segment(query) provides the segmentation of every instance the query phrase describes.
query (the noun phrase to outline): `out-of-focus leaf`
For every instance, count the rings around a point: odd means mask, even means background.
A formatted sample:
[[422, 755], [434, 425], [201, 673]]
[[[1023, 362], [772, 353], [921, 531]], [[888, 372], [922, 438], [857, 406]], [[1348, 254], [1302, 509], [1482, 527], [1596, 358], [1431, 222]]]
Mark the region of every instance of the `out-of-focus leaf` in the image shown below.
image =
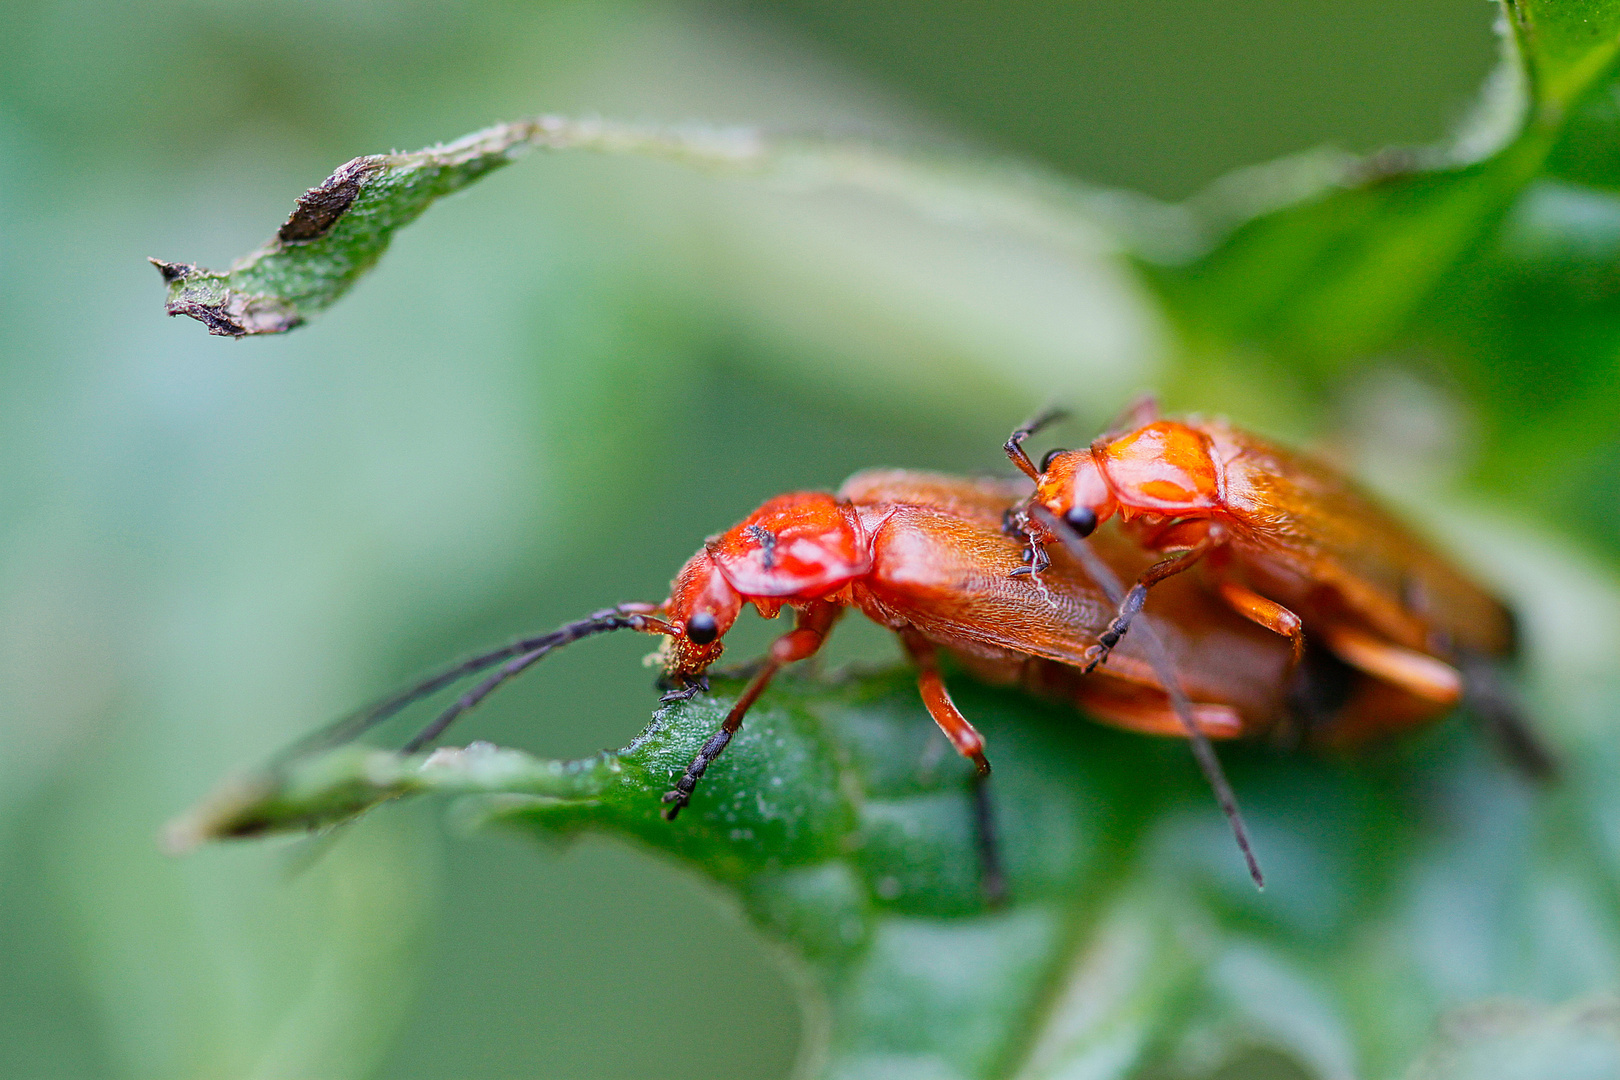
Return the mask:
[[1522, 55], [1530, 86], [1535, 125], [1554, 126], [1561, 123], [1567, 110], [1601, 77], [1609, 71], [1620, 47], [1620, 5], [1610, 0], [1505, 0], [1504, 11]]
[[1620, 1074], [1620, 1002], [1606, 996], [1554, 1009], [1522, 1002], [1500, 1001], [1466, 1008], [1444, 1018], [1441, 1036], [1413, 1067], [1407, 1080], [1603, 1080]]
[[945, 751], [905, 672], [835, 679], [789, 678], [764, 698], [676, 823], [661, 819], [659, 798], [721, 720], [740, 683], [718, 679], [714, 696], [667, 708], [625, 750], [570, 763], [479, 744], [411, 758], [350, 747], [229, 788], [184, 823], [190, 839], [311, 827], [410, 793], [455, 794], [460, 819], [553, 837], [600, 829], [632, 838], [695, 868], [734, 895], [757, 925], [798, 959], [825, 1023], [806, 1050], [808, 1072], [831, 1077], [1054, 1077], [1205, 1076], [1258, 1051], [1279, 1056], [1314, 1078], [1400, 1076], [1456, 1004], [1506, 995], [1561, 1001], [1601, 992], [1620, 974], [1620, 922], [1612, 899], [1620, 880], [1619, 804], [1606, 790], [1617, 756], [1606, 747], [1613, 688], [1602, 655], [1620, 620], [1614, 587], [1541, 544], [1497, 541], [1491, 551], [1521, 586], [1537, 658], [1536, 699], [1569, 766], [1558, 788], [1537, 791], [1510, 771], [1460, 717], [1359, 762], [1319, 762], [1241, 746], [1225, 752], [1268, 873], [1268, 891], [1257, 895], [1182, 744], [1099, 729], [1064, 709], [956, 680], [956, 698], [991, 741], [997, 811], [1013, 899], [1004, 910], [987, 909], [981, 897], [966, 766]]
[[[54, 818], [46, 869], [62, 919], [73, 931], [78, 961], [108, 1044], [116, 1048], [116, 1075], [138, 1080], [180, 1077], [322, 1078], [359, 1080], [371, 1074], [411, 1002], [416, 980], [413, 960], [425, 933], [436, 869], [420, 834], [399, 820], [372, 819], [356, 830], [343, 860], [327, 860], [291, 877], [283, 860], [220, 850], [178, 865], [153, 850], [146, 776], [132, 773], [80, 791], [79, 799]], [[160, 775], [168, 763], [148, 760], [144, 773]], [[110, 887], [127, 902], [104, 903]]]
[[1449, 275], [1426, 304], [1412, 338], [1425, 353], [1446, 357], [1453, 376], [1479, 407], [1490, 436], [1480, 471], [1521, 500], [1526, 511], [1559, 515], [1620, 552], [1620, 515], [1615, 512], [1620, 473], [1616, 473], [1616, 433], [1620, 426], [1620, 298], [1620, 197], [1614, 190], [1541, 177], [1520, 195], [1496, 232]]
[[1321, 153], [1239, 172], [1188, 203], [1185, 235], [1222, 237], [1205, 252], [1137, 245], [1147, 279], [1156, 284], [1191, 356], [1222, 356], [1252, 372], [1269, 372], [1317, 399], [1366, 368], [1371, 358], [1412, 357], [1467, 393], [1484, 430], [1487, 452], [1474, 465], [1493, 487], [1515, 493], [1528, 513], [1558, 515], [1620, 552], [1620, 517], [1612, 509], [1620, 481], [1615, 433], [1620, 424], [1620, 303], [1616, 299], [1616, 189], [1620, 187], [1620, 93], [1614, 63], [1620, 44], [1620, 7], [1610, 3], [1529, 3], [1504, 5], [1505, 56], [1475, 119], [1449, 145], [1387, 152], [1364, 159]]
[[[1482, 112], [1484, 126], [1467, 129], [1450, 146], [1384, 153], [1325, 172], [1311, 196], [1242, 224], [1208, 253], [1182, 264], [1151, 270], [1197, 347], [1260, 346], [1293, 362], [1307, 358], [1329, 372], [1349, 360], [1390, 344], [1456, 263], [1478, 244], [1527, 185], [1542, 172], [1573, 110], [1609, 78], [1620, 43], [1620, 4], [1560, 3], [1555, 0], [1515, 0], [1506, 4], [1507, 55]], [[1229, 183], [1222, 189], [1249, 198], [1245, 185]], [[1222, 199], [1218, 196], [1199, 210], [1218, 213]]]

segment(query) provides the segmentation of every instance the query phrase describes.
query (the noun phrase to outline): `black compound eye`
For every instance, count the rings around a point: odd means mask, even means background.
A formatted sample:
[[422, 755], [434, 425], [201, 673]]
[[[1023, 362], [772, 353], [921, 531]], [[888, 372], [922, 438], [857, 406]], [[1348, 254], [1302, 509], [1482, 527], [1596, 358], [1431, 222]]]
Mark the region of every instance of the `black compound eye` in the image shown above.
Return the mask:
[[708, 645], [717, 639], [719, 630], [718, 623], [713, 614], [706, 612], [700, 612], [693, 615], [686, 623], [686, 635], [689, 641], [697, 645]]
[[1065, 523], [1081, 537], [1088, 537], [1097, 528], [1098, 520], [1095, 511], [1085, 506], [1075, 506], [1065, 513], [1064, 518]]
[[1055, 458], [1059, 455], [1070, 452], [1066, 449], [1062, 448], [1054, 448], [1047, 451], [1041, 460], [1039, 469], [1043, 473], [1047, 471]]

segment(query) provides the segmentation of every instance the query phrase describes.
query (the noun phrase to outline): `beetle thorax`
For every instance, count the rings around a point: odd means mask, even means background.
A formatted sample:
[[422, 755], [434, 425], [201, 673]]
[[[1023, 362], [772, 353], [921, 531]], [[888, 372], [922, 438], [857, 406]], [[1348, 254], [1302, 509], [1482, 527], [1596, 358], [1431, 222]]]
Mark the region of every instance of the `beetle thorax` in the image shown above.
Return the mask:
[[1095, 451], [1109, 488], [1128, 517], [1148, 512], [1180, 516], [1216, 510], [1222, 506], [1221, 472], [1208, 437], [1192, 427], [1172, 421], [1155, 421]]
[[[744, 603], [753, 603], [767, 618], [775, 615], [783, 605], [834, 599], [852, 580], [869, 573], [872, 563], [871, 543], [852, 506], [825, 493], [793, 493], [770, 500], [732, 529], [710, 539], [682, 570], [663, 609], [666, 619], [680, 630], [666, 651], [666, 670], [673, 675], [696, 675], [719, 658], [722, 648], [719, 640], [733, 625]], [[703, 640], [692, 640], [692, 620], [702, 614], [714, 621], [702, 620]]]
[[869, 573], [872, 563], [871, 542], [852, 507], [827, 493], [793, 493], [770, 500], [743, 521], [705, 546], [708, 554], [733, 588], [747, 599], [804, 600], [824, 598], [853, 579]]

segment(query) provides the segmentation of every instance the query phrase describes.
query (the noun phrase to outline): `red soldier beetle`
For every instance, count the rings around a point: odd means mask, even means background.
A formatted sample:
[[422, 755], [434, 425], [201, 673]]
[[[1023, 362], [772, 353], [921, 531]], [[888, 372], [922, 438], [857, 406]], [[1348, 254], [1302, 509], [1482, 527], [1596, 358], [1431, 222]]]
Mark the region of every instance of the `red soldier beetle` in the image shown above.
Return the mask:
[[1290, 641], [1296, 658], [1304, 654], [1307, 635], [1340, 662], [1401, 693], [1363, 690], [1348, 712], [1335, 718], [1335, 739], [1346, 744], [1409, 727], [1451, 708], [1466, 694], [1522, 767], [1535, 776], [1549, 776], [1554, 766], [1495, 677], [1495, 665], [1517, 653], [1514, 617], [1508, 608], [1418, 537], [1348, 478], [1310, 457], [1286, 450], [1221, 420], [1196, 417], [1161, 419], [1151, 399], [1142, 399], [1114, 427], [1083, 450], [1053, 450], [1036, 467], [1023, 450], [1023, 441], [1063, 414], [1051, 410], [1017, 429], [1004, 446], [1013, 463], [1037, 485], [1034, 493], [1008, 517], [1008, 531], [1027, 542], [1023, 574], [1039, 575], [1048, 563], [1047, 544], [1067, 529], [1084, 538], [1115, 515], [1131, 539], [1162, 558], [1140, 574], [1080, 666], [1089, 671], [1110, 657], [1153, 590], [1202, 563], [1215, 591], [1238, 614]]
[[[1005, 518], [1030, 491], [1025, 482], [969, 480], [920, 472], [875, 470], [853, 476], [836, 495], [807, 491], [773, 498], [727, 532], [710, 538], [681, 570], [663, 604], [624, 604], [456, 665], [306, 741], [295, 753], [345, 740], [457, 681], [494, 668], [402, 748], [413, 753], [439, 736], [455, 719], [552, 650], [588, 636], [625, 628], [664, 636], [665, 703], [690, 697], [707, 687], [706, 673], [724, 651], [723, 639], [747, 604], [768, 619], [792, 608], [796, 625], [771, 645], [721, 726], [706, 742], [664, 800], [671, 820], [687, 805], [701, 776], [725, 748], [758, 697], [781, 667], [816, 654], [844, 609], [853, 607], [895, 632], [915, 666], [922, 701], [953, 747], [976, 766], [974, 790], [987, 897], [999, 895], [1000, 882], [983, 779], [991, 771], [982, 736], [952, 702], [937, 661], [941, 651], [991, 682], [1013, 683], [1069, 701], [1103, 722], [1138, 732], [1184, 736], [1192, 741], [1257, 884], [1263, 884], [1239, 812], [1207, 740], [1262, 732], [1283, 715], [1293, 656], [1285, 643], [1232, 612], [1191, 578], [1165, 586], [1175, 604], [1154, 637], [1141, 633], [1120, 648], [1108, 668], [1078, 679], [1080, 665], [1113, 613], [1117, 598], [1062, 551], [1041, 577], [1017, 576], [1025, 546], [1005, 533]], [[1096, 567], [1111, 581], [1110, 561], [1132, 576], [1144, 562], [1140, 549], [1121, 538], [1105, 545]]]

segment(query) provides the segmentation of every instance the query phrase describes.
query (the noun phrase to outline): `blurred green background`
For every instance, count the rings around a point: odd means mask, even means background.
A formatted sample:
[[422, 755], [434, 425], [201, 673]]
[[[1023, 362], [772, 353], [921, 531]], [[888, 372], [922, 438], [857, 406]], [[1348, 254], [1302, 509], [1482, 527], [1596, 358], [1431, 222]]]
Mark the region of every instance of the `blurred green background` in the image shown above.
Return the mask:
[[[297, 194], [353, 155], [448, 140], [495, 120], [551, 111], [632, 120], [754, 122], [961, 144], [1034, 160], [1087, 180], [1179, 199], [1230, 169], [1326, 143], [1357, 151], [1438, 138], [1462, 116], [1496, 58], [1495, 7], [1480, 0], [1393, 4], [1183, 0], [699, 5], [194, 0], [125, 5], [14, 0], [0, 9], [0, 1007], [0, 1075], [23, 1077], [774, 1077], [790, 1069], [801, 1023], [787, 979], [733, 911], [697, 880], [648, 855], [603, 840], [545, 853], [503, 838], [448, 838], [436, 814], [414, 806], [373, 815], [303, 874], [270, 845], [208, 850], [176, 862], [157, 851], [157, 829], [225, 773], [442, 659], [621, 600], [656, 599], [698, 542], [779, 490], [828, 486], [868, 464], [995, 471], [1006, 430], [1045, 399], [1076, 405], [1082, 433], [1143, 387], [1297, 435], [1333, 435], [1403, 402], [1444, 427], [1442, 465], [1462, 472], [1552, 430], [1567, 399], [1515, 414], [1516, 384], [1484, 349], [1426, 357], [1376, 356], [1310, 395], [1231, 359], [1189, 370], [1135, 283], [1108, 263], [1078, 264], [1026, 243], [926, 221], [874, 197], [773, 192], [637, 161], [541, 156], [494, 176], [403, 233], [379, 270], [315, 325], [283, 338], [230, 343], [163, 315], [149, 255], [221, 266], [267, 237]], [[640, 641], [607, 639], [564, 655], [489, 706], [476, 734], [555, 756], [620, 745], [641, 728], [653, 699]], [[1573, 462], [1544, 442], [1536, 470], [1473, 471], [1473, 483], [1530, 511], [1610, 557], [1620, 551], [1613, 434]], [[843, 627], [837, 656], [890, 656], [883, 634]], [[1577, 498], [1547, 497], [1533, 477], [1574, 471]]]

